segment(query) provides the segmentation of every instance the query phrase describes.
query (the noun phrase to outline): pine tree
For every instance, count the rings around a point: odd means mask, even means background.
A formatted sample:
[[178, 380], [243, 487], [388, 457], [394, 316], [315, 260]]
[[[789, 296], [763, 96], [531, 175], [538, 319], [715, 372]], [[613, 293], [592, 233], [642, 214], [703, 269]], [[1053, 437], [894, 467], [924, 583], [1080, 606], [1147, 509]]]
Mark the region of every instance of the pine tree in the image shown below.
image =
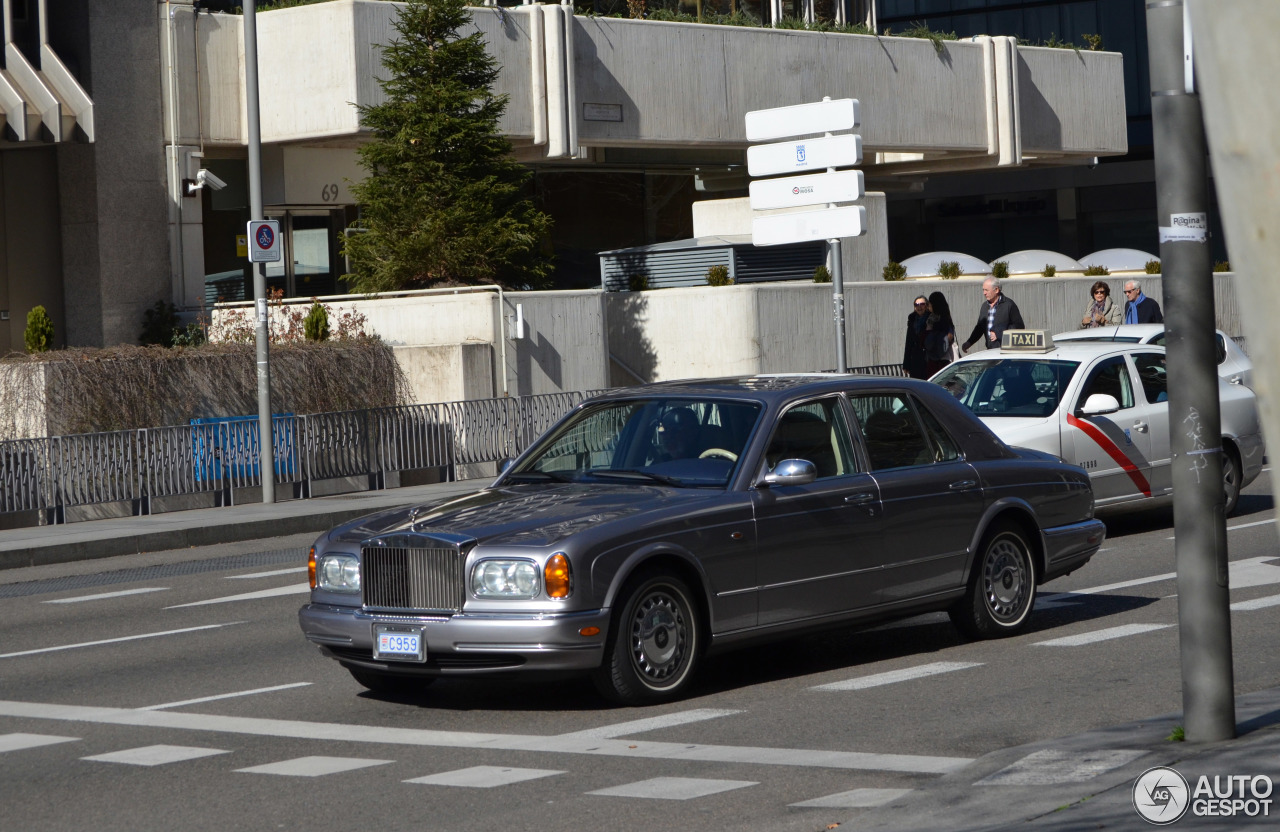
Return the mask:
[[511, 157], [511, 144], [497, 129], [507, 99], [490, 91], [499, 71], [478, 31], [462, 37], [458, 30], [472, 21], [464, 0], [410, 0], [400, 11], [394, 26], [400, 36], [383, 49], [383, 64], [390, 76], [381, 80], [386, 103], [361, 108], [362, 121], [373, 131], [374, 140], [359, 150], [360, 161], [370, 176], [352, 189], [363, 210], [357, 225], [365, 231], [347, 235], [343, 244], [354, 274], [346, 276], [352, 291], [366, 293], [436, 285], [497, 283], [509, 287], [543, 288], [549, 283], [550, 261], [540, 250], [552, 221], [523, 194], [531, 173]]

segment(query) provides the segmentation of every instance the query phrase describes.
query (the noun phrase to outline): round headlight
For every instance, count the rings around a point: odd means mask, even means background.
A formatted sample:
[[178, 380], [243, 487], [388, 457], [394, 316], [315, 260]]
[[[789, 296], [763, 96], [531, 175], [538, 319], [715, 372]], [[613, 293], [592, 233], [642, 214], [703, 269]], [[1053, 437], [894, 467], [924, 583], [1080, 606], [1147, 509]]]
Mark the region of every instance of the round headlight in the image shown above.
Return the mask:
[[335, 558], [328, 558], [323, 561], [322, 572], [323, 584], [331, 587], [342, 584], [343, 565], [339, 559]]
[[533, 563], [519, 562], [514, 564], [512, 568], [515, 590], [518, 594], [528, 596], [535, 594], [538, 588], [537, 571]]
[[343, 564], [342, 573], [342, 580], [345, 585], [352, 589], [358, 589], [361, 584], [359, 563], [354, 559], [349, 559]]
[[485, 591], [495, 594], [500, 594], [506, 590], [506, 570], [501, 563], [490, 561], [482, 565], [481, 583]]

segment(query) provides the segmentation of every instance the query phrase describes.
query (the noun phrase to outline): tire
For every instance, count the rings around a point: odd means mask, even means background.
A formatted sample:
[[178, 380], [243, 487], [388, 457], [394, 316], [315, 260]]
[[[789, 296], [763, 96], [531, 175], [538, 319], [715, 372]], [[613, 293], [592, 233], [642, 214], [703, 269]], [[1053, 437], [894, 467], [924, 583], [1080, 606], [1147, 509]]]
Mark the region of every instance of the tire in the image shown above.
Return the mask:
[[423, 676], [404, 676], [382, 673], [370, 670], [348, 667], [349, 672], [356, 682], [375, 694], [394, 697], [404, 697], [416, 695], [433, 682], [435, 677]]
[[688, 686], [700, 661], [704, 635], [698, 608], [687, 585], [680, 579], [665, 573], [646, 573], [632, 579], [620, 595], [623, 600], [614, 618], [602, 663], [592, 676], [596, 687], [605, 698], [622, 705], [652, 704], [678, 698]]
[[1035, 561], [1023, 532], [1011, 525], [1001, 524], [992, 528], [984, 537], [979, 556], [975, 561], [966, 594], [949, 612], [953, 624], [966, 636], [976, 639], [988, 639], [1012, 636], [1022, 631], [1028, 625], [1036, 594], [1036, 572]]
[[1237, 507], [1242, 486], [1243, 470], [1237, 454], [1228, 442], [1224, 442], [1224, 452], [1222, 458], [1222, 466], [1224, 485], [1224, 516], [1231, 516]]

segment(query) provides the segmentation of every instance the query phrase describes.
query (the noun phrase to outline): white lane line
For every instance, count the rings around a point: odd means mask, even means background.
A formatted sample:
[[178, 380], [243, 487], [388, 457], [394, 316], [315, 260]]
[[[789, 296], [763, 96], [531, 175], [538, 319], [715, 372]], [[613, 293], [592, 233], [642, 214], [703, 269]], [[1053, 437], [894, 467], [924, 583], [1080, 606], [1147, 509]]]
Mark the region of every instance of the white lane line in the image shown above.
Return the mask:
[[[1230, 531], [1276, 523], [1276, 518], [1271, 519], [1247, 523], [1226, 527], [1226, 531]], [[1167, 540], [1176, 540], [1176, 535], [1167, 537]]]
[[[1276, 560], [1276, 556], [1264, 556], [1229, 562], [1229, 583], [1231, 589], [1274, 584], [1280, 583], [1280, 567], [1269, 562]], [[1040, 596], [1037, 600], [1037, 610], [1040, 601], [1055, 602], [1069, 601], [1074, 597], [1100, 593], [1149, 583], [1176, 579], [1178, 573], [1172, 572], [1138, 579], [1060, 593]]]
[[181, 634], [225, 627], [246, 623], [243, 620], [221, 624], [205, 625], [166, 631], [155, 632], [87, 642], [16, 652], [0, 654], [0, 659], [14, 657], [18, 657], [85, 647], [96, 646], [164, 636]]
[[406, 780], [405, 783], [475, 788], [492, 788], [566, 773], [565, 771], [499, 767], [493, 766], [477, 766], [463, 769]]
[[958, 662], [936, 662], [915, 667], [875, 674], [811, 687], [812, 690], [836, 691], [859, 690], [911, 680], [966, 669], [982, 666], [982, 663]]
[[673, 777], [660, 777], [610, 788], [588, 792], [589, 795], [676, 800], [687, 800], [759, 784], [753, 781], [722, 780]]
[[299, 682], [236, 692], [198, 698], [143, 707], [137, 710], [150, 711], [179, 707], [213, 701], [282, 690], [312, 685], [310, 682]]
[[1232, 611], [1248, 611], [1261, 609], [1276, 606], [1280, 606], [1280, 595], [1274, 595], [1233, 603], [1229, 606]]
[[1172, 624], [1130, 624], [1095, 631], [1071, 636], [1034, 643], [1039, 646], [1062, 646], [1069, 647], [1080, 646], [1154, 631], [1172, 627]]
[[911, 793], [913, 789], [859, 788], [788, 805], [792, 807], [805, 808], [871, 808], [883, 805]]
[[1153, 576], [1110, 584], [1053, 594], [1040, 596], [1046, 601], [1066, 600], [1073, 596], [1090, 595], [1149, 583], [1177, 579], [1176, 571]]
[[167, 745], [153, 745], [80, 758], [87, 761], [106, 762], [145, 766], [155, 766], [229, 753], [225, 750]]
[[169, 606], [163, 609], [172, 609], [248, 600], [255, 600], [272, 597], [310, 592], [310, 587], [308, 583], [295, 585], [228, 596], [201, 601]]
[[665, 759], [698, 762], [723, 762], [768, 765], [935, 774], [947, 774], [973, 763], [971, 758], [944, 757], [840, 751], [691, 744], [683, 743], [448, 731], [311, 722], [179, 712], [79, 706], [0, 700], [0, 716], [191, 730], [300, 739], [432, 747], [548, 752], [641, 759]]
[[283, 569], [256, 573], [228, 576], [225, 579], [231, 580], [236, 579], [253, 579], [305, 572], [309, 569], [306, 566]]
[[1035, 752], [980, 780], [976, 781], [975, 785], [1042, 786], [1070, 783], [1084, 782], [1104, 773], [1128, 764], [1148, 754], [1145, 750], [1116, 749], [1078, 752], [1053, 749], [1047, 749]]
[[236, 772], [308, 777], [314, 777], [350, 771], [395, 762], [390, 760], [319, 756], [310, 756], [274, 763], [240, 769]]
[[21, 733], [0, 734], [0, 753], [39, 747], [61, 743], [79, 741], [81, 738]]
[[563, 737], [596, 738], [615, 738], [680, 725], [743, 713], [743, 710], [721, 709], [696, 709], [694, 710], [675, 713], [610, 725], [559, 735]]
[[160, 591], [169, 591], [167, 587], [154, 587], [152, 588], [140, 588], [83, 596], [43, 601], [42, 603], [51, 604], [67, 604], [115, 598]]

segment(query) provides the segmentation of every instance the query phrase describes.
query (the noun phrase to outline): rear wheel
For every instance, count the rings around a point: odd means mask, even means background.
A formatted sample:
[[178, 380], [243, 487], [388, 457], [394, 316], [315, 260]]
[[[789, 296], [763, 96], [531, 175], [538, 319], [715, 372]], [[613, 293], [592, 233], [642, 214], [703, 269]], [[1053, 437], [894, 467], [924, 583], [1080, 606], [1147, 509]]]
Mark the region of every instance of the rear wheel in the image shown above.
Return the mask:
[[626, 705], [648, 704], [675, 699], [685, 691], [698, 664], [703, 640], [702, 626], [688, 586], [680, 579], [665, 573], [647, 573], [631, 580], [622, 594], [621, 610], [616, 614], [601, 667], [594, 673], [593, 680], [601, 694], [612, 701]]
[[360, 668], [348, 667], [348, 671], [357, 682], [375, 694], [398, 697], [411, 696], [420, 692], [435, 681], [433, 677], [421, 676], [405, 676], [389, 674]]
[[1022, 631], [1028, 623], [1036, 594], [1036, 579], [1034, 558], [1022, 532], [1012, 525], [999, 525], [992, 528], [985, 537], [965, 595], [949, 612], [952, 621], [960, 631], [971, 638], [986, 639], [1010, 636]]
[[1234, 512], [1237, 506], [1242, 486], [1243, 470], [1237, 454], [1229, 444], [1224, 442], [1222, 461], [1222, 468], [1224, 484], [1224, 516], [1229, 516]]

